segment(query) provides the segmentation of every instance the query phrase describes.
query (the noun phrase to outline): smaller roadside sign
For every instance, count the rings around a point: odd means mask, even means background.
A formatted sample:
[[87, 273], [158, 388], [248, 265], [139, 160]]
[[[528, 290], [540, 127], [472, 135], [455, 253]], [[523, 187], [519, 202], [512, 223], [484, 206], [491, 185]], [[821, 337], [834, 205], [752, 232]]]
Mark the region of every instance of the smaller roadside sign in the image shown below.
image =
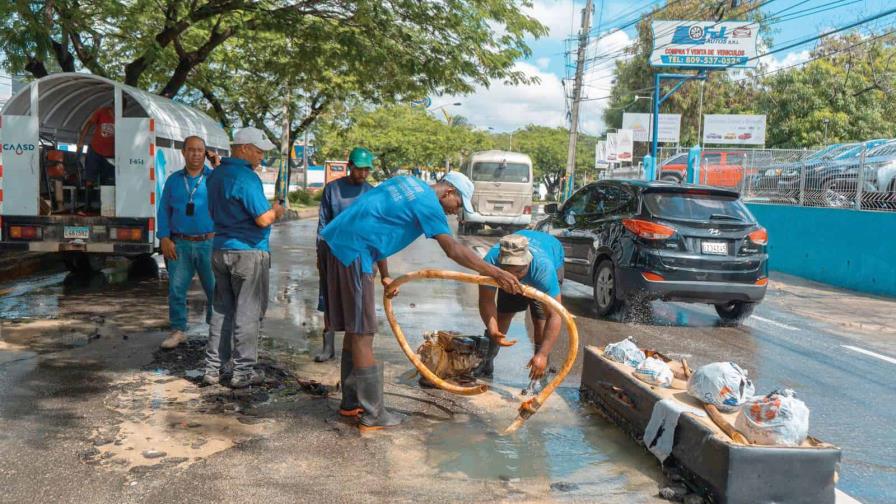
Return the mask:
[[766, 115], [747, 115], [743, 114], [733, 115], [719, 115], [705, 114], [703, 125], [703, 144], [755, 145], [764, 145], [766, 132]]
[[616, 133], [607, 133], [606, 138], [606, 160], [609, 162], [617, 162], [617, 137]]
[[606, 141], [598, 141], [596, 145], [595, 154], [595, 163], [596, 167], [601, 168], [605, 168], [609, 165], [607, 158], [607, 146]]
[[617, 159], [621, 162], [632, 162], [633, 158], [633, 131], [629, 129], [619, 129], [616, 134], [617, 144]]
[[[632, 113], [626, 112], [623, 114], [622, 129], [629, 129], [633, 131], [633, 140], [639, 142], [645, 142], [652, 141], [652, 114], [646, 113]], [[680, 137], [681, 114], [659, 114], [659, 122], [658, 141], [666, 143], [679, 143]]]

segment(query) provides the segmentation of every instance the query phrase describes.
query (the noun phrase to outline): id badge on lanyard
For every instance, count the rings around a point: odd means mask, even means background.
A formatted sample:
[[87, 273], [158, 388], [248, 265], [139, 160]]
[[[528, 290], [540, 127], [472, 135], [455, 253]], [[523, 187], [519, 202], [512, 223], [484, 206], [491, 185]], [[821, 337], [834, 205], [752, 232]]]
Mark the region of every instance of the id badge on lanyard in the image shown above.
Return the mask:
[[185, 211], [186, 216], [193, 216], [195, 213], [195, 205], [193, 199], [195, 193], [202, 182], [205, 174], [200, 175], [200, 176], [192, 190], [190, 189], [186, 173], [184, 173], [184, 185], [189, 197], [189, 200], [186, 206]]

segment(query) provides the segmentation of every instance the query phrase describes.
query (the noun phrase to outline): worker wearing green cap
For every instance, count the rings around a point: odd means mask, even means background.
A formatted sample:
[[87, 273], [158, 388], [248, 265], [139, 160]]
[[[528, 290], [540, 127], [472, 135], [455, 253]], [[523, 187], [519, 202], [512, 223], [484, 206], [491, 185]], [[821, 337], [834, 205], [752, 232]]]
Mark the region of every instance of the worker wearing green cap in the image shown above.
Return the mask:
[[[326, 316], [325, 302], [326, 282], [326, 274], [321, 247], [320, 231], [358, 198], [373, 187], [366, 181], [373, 166], [373, 155], [368, 149], [361, 147], [354, 147], [349, 156], [347, 175], [332, 181], [326, 185], [321, 199], [319, 211], [317, 249], [319, 279], [319, 287], [318, 310], [325, 313], [322, 351], [313, 358], [317, 362], [323, 362], [335, 358], [335, 335]], [[380, 269], [381, 277], [388, 278], [388, 272], [385, 265], [381, 265]]]

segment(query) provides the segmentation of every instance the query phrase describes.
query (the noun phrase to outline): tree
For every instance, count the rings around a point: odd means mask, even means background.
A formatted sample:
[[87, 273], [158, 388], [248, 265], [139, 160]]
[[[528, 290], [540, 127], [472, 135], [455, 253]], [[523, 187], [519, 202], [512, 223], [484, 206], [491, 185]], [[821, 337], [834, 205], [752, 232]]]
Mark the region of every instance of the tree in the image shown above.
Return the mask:
[[[378, 0], [304, 0], [128, 0], [51, 0], [43, 2], [5, 2], [0, 5], [0, 37], [5, 57], [3, 65], [12, 74], [27, 72], [37, 78], [57, 69], [64, 71], [85, 70], [168, 96], [206, 104], [208, 110], [226, 124], [276, 125], [276, 114], [285, 114], [293, 134], [307, 127], [330, 103], [355, 98], [372, 103], [387, 103], [439, 93], [459, 94], [472, 91], [477, 84], [486, 85], [494, 78], [522, 84], [530, 79], [512, 67], [515, 61], [530, 54], [525, 38], [546, 34], [546, 27], [521, 12], [515, 0], [394, 0], [386, 3]], [[301, 100], [302, 107], [284, 104], [285, 96]]]
[[356, 106], [329, 114], [315, 128], [315, 139], [318, 145], [318, 151], [330, 159], [345, 159], [354, 146], [363, 146], [371, 150], [377, 157], [379, 177], [391, 177], [398, 169], [423, 168], [431, 169], [443, 167], [447, 159], [456, 166], [458, 160], [481, 148], [488, 142], [487, 135], [464, 125], [449, 125], [422, 109], [406, 105], [394, 105], [375, 108]]
[[[557, 195], [565, 173], [569, 135], [569, 129], [560, 127], [551, 128], [543, 126], [529, 125], [524, 128], [513, 133], [513, 140], [514, 150], [528, 154], [532, 160], [535, 179], [544, 182], [550, 195]], [[586, 135], [580, 135], [577, 141], [576, 172], [580, 176], [594, 171], [594, 152], [597, 139]]]
[[832, 143], [896, 137], [896, 40], [892, 35], [879, 37], [863, 36], [854, 33], [837, 38], [826, 39], [812, 52], [811, 57], [816, 59], [803, 66], [772, 74], [760, 84], [762, 91], [757, 107], [766, 114], [768, 123], [766, 144], [771, 147], [808, 147]]

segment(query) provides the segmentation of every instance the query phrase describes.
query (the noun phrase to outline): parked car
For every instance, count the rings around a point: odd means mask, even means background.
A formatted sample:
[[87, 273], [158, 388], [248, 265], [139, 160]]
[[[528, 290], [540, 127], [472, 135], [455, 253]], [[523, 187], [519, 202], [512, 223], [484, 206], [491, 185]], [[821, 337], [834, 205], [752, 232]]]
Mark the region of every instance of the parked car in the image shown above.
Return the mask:
[[559, 239], [565, 250], [565, 277], [592, 287], [595, 309], [602, 317], [615, 312], [625, 303], [636, 303], [654, 299], [713, 304], [724, 324], [738, 324], [748, 317], [765, 295], [767, 286], [767, 233], [740, 200], [737, 192], [725, 189], [694, 185], [677, 185], [662, 181], [606, 180], [590, 184], [577, 191], [563, 205], [549, 204], [545, 206], [546, 218], [535, 226]]
[[896, 140], [892, 140], [866, 151], [864, 159], [853, 159], [825, 185], [825, 197], [829, 206], [845, 206], [853, 204], [857, 191], [859, 170], [864, 166], [863, 191], [863, 207], [885, 209], [896, 208]]
[[777, 199], [795, 203], [799, 199], [801, 184], [804, 191], [813, 197], [821, 197], [823, 203], [829, 206], [841, 206], [843, 196], [836, 191], [837, 181], [847, 169], [859, 162], [863, 151], [868, 155], [874, 148], [891, 141], [887, 139], [877, 139], [864, 142], [828, 146], [803, 160], [767, 169], [762, 176], [754, 179], [754, 194], [771, 196]]
[[[741, 151], [722, 151], [708, 150], [701, 153], [700, 183], [721, 187], [739, 188], [744, 175], [749, 175], [749, 170], [745, 170], [745, 153]], [[678, 183], [686, 180], [688, 154], [684, 153], [672, 157], [660, 164], [660, 179]]]

